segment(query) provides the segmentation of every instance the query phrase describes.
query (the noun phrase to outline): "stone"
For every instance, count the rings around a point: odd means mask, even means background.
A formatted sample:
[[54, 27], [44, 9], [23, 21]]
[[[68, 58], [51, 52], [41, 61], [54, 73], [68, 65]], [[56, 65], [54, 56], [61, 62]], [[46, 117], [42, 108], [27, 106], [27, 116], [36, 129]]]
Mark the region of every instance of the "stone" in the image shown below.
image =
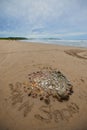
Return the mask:
[[28, 88], [29, 88], [33, 91], [31, 92], [37, 93], [35, 94], [37, 95], [33, 94], [33, 97], [37, 97], [37, 96], [41, 95], [40, 98], [40, 100], [43, 100], [44, 98], [45, 103], [49, 104], [50, 100], [49, 101], [49, 96], [53, 96], [55, 98], [60, 101], [63, 100], [69, 99], [69, 97], [73, 91], [73, 88], [69, 80], [59, 71], [55, 70], [51, 68], [52, 69], [45, 69], [40, 71], [34, 72], [30, 74], [29, 75], [29, 79]]

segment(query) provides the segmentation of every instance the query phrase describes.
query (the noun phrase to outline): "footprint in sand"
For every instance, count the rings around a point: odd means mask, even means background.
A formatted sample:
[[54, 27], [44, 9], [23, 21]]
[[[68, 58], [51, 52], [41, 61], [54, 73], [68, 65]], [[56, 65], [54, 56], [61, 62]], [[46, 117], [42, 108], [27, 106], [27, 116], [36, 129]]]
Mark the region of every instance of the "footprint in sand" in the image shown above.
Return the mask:
[[46, 123], [50, 123], [52, 121], [49, 119], [47, 119], [42, 116], [39, 114], [35, 114], [34, 117], [39, 120]]
[[23, 114], [25, 118], [27, 116], [30, 111], [31, 113], [31, 111], [33, 107], [34, 103], [30, 104], [29, 101], [30, 100], [24, 101], [23, 98], [24, 98], [23, 93], [21, 89], [22, 88], [22, 84], [20, 82], [16, 82], [16, 84], [15, 85], [11, 84], [9, 84], [11, 92], [11, 96], [9, 97], [11, 97], [12, 105], [15, 105], [21, 103], [18, 109], [18, 111], [19, 111], [23, 110]]
[[78, 113], [79, 111], [79, 106], [75, 103], [71, 102], [73, 103], [67, 105], [67, 107], [71, 114], [72, 116], [74, 113]]
[[[58, 110], [52, 110], [52, 106], [48, 107], [50, 106], [41, 106], [40, 109], [40, 113], [41, 111], [43, 115], [44, 112], [45, 116], [43, 116], [39, 114], [35, 114], [35, 116], [34, 117], [39, 120], [42, 121], [47, 122], [45, 123], [50, 123], [53, 119], [55, 123], [57, 123], [64, 120], [69, 121], [69, 120], [73, 115], [74, 114], [79, 112], [79, 108], [77, 104], [72, 102], [72, 103], [67, 105], [67, 108], [64, 108], [60, 110], [56, 109]], [[46, 117], [48, 118], [45, 118]]]
[[23, 108], [23, 114], [25, 118], [27, 116], [30, 111], [31, 113], [31, 111], [33, 107], [34, 103], [30, 104], [29, 101], [30, 100], [26, 101], [20, 105], [20, 108], [19, 106], [18, 111], [21, 111]]
[[16, 105], [18, 103], [22, 103], [23, 101], [23, 94], [21, 90], [21, 83], [17, 82], [16, 83], [15, 85], [11, 84], [9, 84], [11, 92], [11, 95], [12, 105]]
[[48, 106], [41, 106], [39, 109], [42, 114], [44, 114], [44, 116], [43, 116], [39, 114], [35, 114], [34, 117], [37, 119], [46, 123], [50, 123], [52, 119], [51, 106], [50, 105]]
[[56, 110], [53, 112], [54, 120], [56, 123], [57, 123], [62, 120], [63, 120], [63, 118], [62, 114], [60, 110]]
[[82, 59], [87, 60], [87, 51], [86, 50], [74, 49], [70, 49], [72, 50], [68, 50], [64, 51], [65, 53], [74, 57], [76, 57]]
[[68, 121], [69, 121], [69, 120], [72, 116], [71, 112], [66, 108], [65, 108], [61, 110], [62, 115], [62, 119]]

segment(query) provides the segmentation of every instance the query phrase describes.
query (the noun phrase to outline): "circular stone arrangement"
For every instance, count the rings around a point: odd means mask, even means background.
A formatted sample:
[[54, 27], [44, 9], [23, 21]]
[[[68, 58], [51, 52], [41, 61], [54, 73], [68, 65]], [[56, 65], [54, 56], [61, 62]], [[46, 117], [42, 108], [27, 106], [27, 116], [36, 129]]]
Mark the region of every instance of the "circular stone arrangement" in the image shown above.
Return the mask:
[[51, 95], [54, 99], [55, 98], [60, 101], [67, 100], [69, 99], [69, 95], [71, 95], [73, 91], [73, 88], [70, 82], [71, 81], [68, 81], [66, 77], [59, 71], [54, 70], [50, 69], [51, 70], [43, 70], [35, 72], [32, 73], [27, 76], [29, 76], [29, 80], [27, 84], [28, 94], [28, 96], [32, 96], [33, 98], [40, 97], [40, 100], [44, 100], [45, 102], [45, 103], [49, 104], [50, 102], [50, 97]]

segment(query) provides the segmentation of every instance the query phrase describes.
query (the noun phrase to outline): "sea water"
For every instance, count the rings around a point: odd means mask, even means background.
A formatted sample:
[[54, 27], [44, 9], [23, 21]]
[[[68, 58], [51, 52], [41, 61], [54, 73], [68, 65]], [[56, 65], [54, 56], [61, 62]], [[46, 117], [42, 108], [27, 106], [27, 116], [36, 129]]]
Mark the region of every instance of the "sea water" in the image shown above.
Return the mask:
[[45, 38], [47, 39], [43, 38], [45, 39], [41, 38], [43, 39], [39, 38], [41, 39], [37, 38], [33, 38], [28, 40], [24, 40], [22, 41], [31, 42], [39, 43], [50, 44], [62, 45], [67, 46], [72, 46], [83, 47], [87, 47], [87, 40], [61, 40], [55, 39], [51, 39]]

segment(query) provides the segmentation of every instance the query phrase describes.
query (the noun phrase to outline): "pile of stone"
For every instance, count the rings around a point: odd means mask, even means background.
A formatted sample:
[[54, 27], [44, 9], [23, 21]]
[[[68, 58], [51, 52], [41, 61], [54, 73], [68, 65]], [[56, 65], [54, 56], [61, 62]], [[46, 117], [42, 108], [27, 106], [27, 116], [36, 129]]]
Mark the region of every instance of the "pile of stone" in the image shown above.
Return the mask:
[[32, 73], [27, 76], [29, 76], [28, 89], [28, 96], [32, 96], [33, 98], [40, 97], [40, 100], [44, 100], [48, 105], [50, 102], [50, 96], [52, 96], [52, 97], [57, 99], [57, 100], [61, 101], [69, 99], [69, 95], [71, 95], [73, 91], [73, 88], [69, 80], [59, 71], [54, 70], [50, 69], [51, 70], [43, 70], [35, 72]]

